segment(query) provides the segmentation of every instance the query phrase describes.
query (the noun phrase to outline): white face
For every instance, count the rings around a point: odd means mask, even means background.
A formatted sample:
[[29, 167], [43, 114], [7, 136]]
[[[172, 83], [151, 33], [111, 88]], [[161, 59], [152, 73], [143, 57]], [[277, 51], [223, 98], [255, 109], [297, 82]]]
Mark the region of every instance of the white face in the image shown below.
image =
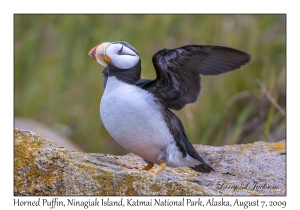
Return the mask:
[[[139, 55], [129, 48], [125, 46], [120, 43], [114, 43], [116, 44], [111, 44], [107, 46], [102, 55], [104, 54], [105, 60], [106, 62], [111, 63], [115, 66], [120, 69], [127, 69], [131, 68], [137, 64], [139, 60]], [[101, 47], [100, 46], [99, 44], [99, 50]]]

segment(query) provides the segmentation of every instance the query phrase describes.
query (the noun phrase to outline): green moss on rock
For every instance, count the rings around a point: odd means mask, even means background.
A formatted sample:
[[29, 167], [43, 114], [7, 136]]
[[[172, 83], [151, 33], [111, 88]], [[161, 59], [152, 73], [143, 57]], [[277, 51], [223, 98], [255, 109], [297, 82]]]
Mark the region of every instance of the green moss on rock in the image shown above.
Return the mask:
[[120, 163], [141, 168], [145, 165], [144, 161], [135, 155], [117, 156], [101, 154], [91, 154], [72, 151], [56, 145], [50, 141], [30, 131], [15, 128], [14, 135], [14, 195], [21, 195], [104, 195], [286, 195], [285, 146], [285, 141], [272, 143], [260, 142], [242, 145], [229, 145], [218, 147], [195, 145], [196, 150], [216, 170], [209, 174], [202, 174], [187, 168], [172, 168], [168, 167], [159, 174], [154, 176], [148, 172], [139, 170], [127, 169], [118, 165]]

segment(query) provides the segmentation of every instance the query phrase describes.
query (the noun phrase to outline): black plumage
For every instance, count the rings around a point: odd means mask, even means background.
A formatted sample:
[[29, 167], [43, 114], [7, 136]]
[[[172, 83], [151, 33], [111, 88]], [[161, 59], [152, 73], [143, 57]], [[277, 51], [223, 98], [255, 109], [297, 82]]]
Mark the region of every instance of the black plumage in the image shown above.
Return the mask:
[[151, 92], [167, 107], [171, 109], [178, 110], [182, 108], [189, 103], [194, 103], [199, 98], [201, 87], [201, 79], [200, 75], [216, 75], [237, 69], [249, 62], [251, 58], [248, 54], [231, 48], [218, 46], [200, 45], [189, 45], [174, 49], [164, 49], [154, 54], [152, 60], [156, 71], [157, 77], [156, 79], [148, 83], [143, 88]]
[[166, 109], [162, 111], [166, 122], [171, 133], [174, 137], [174, 138], [176, 145], [180, 150], [184, 158], [188, 154], [193, 158], [198, 160], [202, 163], [191, 168], [195, 170], [203, 173], [207, 173], [214, 170], [213, 168], [206, 163], [205, 162], [199, 155], [196, 151], [186, 135], [185, 130], [180, 120], [173, 112], [166, 108]]

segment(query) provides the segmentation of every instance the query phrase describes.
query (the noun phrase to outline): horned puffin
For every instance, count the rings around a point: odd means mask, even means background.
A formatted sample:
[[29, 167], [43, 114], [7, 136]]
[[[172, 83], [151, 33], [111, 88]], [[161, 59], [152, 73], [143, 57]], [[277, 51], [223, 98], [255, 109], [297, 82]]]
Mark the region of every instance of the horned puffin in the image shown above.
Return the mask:
[[153, 55], [152, 60], [157, 76], [155, 80], [141, 79], [141, 60], [138, 51], [128, 43], [123, 41], [117, 41], [115, 42], [105, 42], [92, 48], [88, 54], [100, 64], [105, 67], [102, 73], [103, 81], [103, 85], [105, 88], [100, 104], [100, 115], [106, 129], [115, 141], [117, 141], [122, 147], [144, 159], [148, 164], [142, 170], [150, 170], [154, 164], [160, 165], [150, 173], [155, 175], [161, 171], [167, 166], [174, 167], [189, 167], [201, 173], [208, 173], [215, 170], [201, 158], [188, 139], [180, 119], [169, 109], [180, 110], [187, 104], [196, 102], [200, 94], [201, 86], [201, 79], [200, 75], [216, 75], [235, 70], [251, 61], [251, 56], [244, 52], [227, 47], [206, 45], [188, 45], [173, 49], [163, 49], [157, 52]]

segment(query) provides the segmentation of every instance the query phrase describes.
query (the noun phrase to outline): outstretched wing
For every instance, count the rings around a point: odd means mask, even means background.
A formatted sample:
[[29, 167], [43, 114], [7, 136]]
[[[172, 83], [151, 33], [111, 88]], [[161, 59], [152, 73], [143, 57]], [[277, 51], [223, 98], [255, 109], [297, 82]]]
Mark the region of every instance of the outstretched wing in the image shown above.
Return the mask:
[[219, 46], [199, 45], [189, 45], [174, 49], [163, 49], [153, 55], [152, 61], [156, 71], [157, 76], [156, 80], [148, 81], [142, 85], [142, 87], [152, 93], [168, 108], [178, 110], [184, 107], [186, 104], [195, 102], [198, 98], [200, 94], [201, 84], [201, 80], [200, 75], [216, 75], [237, 69], [249, 62], [252, 58], [248, 54], [238, 50], [226, 47]]

